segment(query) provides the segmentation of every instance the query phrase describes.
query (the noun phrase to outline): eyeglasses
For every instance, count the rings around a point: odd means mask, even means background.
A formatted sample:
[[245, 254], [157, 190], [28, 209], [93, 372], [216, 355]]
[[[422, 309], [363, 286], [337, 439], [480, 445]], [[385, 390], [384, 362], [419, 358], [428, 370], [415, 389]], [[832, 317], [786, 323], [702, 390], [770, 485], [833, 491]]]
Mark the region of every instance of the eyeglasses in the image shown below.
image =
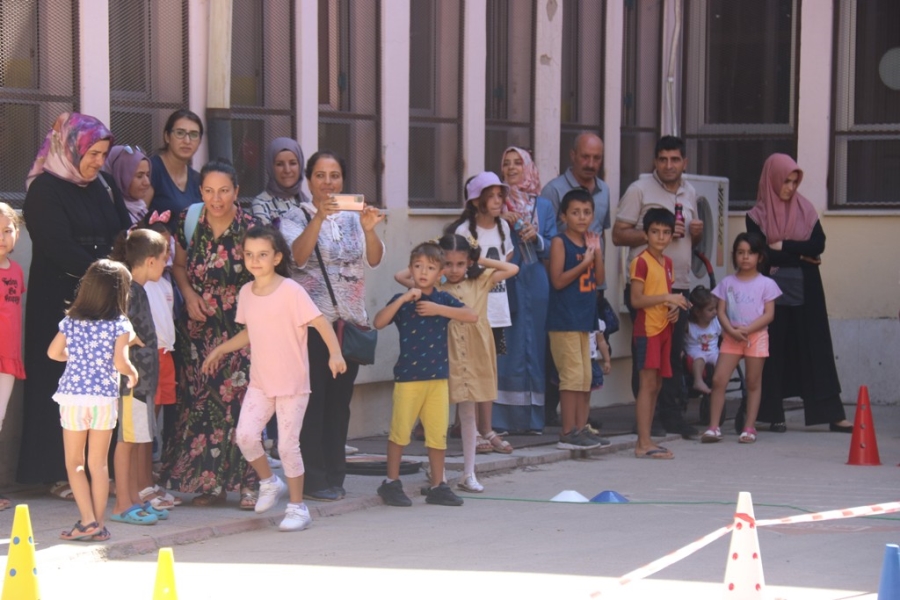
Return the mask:
[[197, 141], [201, 137], [201, 133], [196, 130], [189, 131], [182, 129], [174, 129], [171, 133], [175, 138], [180, 140], [188, 137], [192, 141]]
[[117, 153], [115, 157], [109, 162], [109, 168], [111, 171], [114, 165], [125, 152], [130, 155], [134, 155], [137, 151], [143, 154], [145, 154], [139, 146], [121, 145], [123, 152]]

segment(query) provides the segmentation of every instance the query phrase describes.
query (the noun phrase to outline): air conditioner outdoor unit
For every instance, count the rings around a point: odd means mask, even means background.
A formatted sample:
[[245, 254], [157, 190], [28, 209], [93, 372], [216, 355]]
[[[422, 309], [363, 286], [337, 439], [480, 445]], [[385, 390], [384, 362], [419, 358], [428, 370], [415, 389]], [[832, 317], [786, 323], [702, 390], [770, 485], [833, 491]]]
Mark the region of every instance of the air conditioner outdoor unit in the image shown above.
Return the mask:
[[716, 283], [720, 282], [727, 274], [731, 258], [731, 239], [728, 234], [729, 180], [725, 177], [684, 174], [683, 179], [691, 184], [696, 190], [698, 217], [704, 222], [704, 233], [700, 243], [695, 249], [691, 278], [691, 289], [700, 283], [710, 288], [710, 281], [707, 271], [707, 267], [696, 255], [701, 252], [708, 260], [712, 267], [713, 275]]

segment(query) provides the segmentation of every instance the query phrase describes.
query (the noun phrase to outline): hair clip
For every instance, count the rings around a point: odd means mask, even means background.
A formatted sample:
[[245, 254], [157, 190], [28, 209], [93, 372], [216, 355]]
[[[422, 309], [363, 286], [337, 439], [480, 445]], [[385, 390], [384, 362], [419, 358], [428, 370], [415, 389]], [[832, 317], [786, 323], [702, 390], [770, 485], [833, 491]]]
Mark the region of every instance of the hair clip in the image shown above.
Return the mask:
[[472, 249], [479, 249], [479, 245], [476, 239], [471, 236], [467, 236], [466, 239], [468, 243]]
[[160, 222], [165, 224], [169, 222], [171, 215], [171, 210], [167, 210], [160, 214], [155, 210], [149, 217], [148, 223], [152, 225], [157, 222]]

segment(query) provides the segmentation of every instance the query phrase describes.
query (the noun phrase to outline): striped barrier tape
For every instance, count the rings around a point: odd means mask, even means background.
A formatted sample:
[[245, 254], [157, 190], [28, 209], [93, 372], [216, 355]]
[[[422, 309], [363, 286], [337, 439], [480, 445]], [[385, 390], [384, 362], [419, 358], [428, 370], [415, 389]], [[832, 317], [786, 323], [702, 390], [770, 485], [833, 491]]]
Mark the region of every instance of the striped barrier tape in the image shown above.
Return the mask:
[[[827, 511], [775, 519], [755, 520], [755, 527], [791, 524], [880, 515], [900, 512], [900, 501], [880, 504]], [[628, 573], [617, 580], [616, 585], [620, 588], [634, 581], [646, 578], [692, 554], [728, 533], [735, 527], [735, 522], [726, 526], [722, 527], [663, 557]], [[735, 520], [754, 524], [754, 519], [748, 515], [735, 513]], [[600, 596], [603, 592], [598, 591], [591, 594], [592, 599]]]

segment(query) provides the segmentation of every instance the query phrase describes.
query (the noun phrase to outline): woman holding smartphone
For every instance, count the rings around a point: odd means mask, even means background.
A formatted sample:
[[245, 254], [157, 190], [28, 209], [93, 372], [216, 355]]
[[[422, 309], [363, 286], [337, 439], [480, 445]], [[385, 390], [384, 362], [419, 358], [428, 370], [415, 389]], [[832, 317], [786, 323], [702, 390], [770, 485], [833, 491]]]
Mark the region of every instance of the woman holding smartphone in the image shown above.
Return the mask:
[[[322, 150], [312, 155], [307, 162], [305, 173], [313, 200], [281, 214], [280, 228], [291, 247], [296, 267], [293, 278], [303, 286], [322, 313], [332, 322], [339, 318], [361, 326], [369, 326], [365, 305], [365, 267], [374, 268], [382, 262], [385, 246], [373, 229], [385, 217], [376, 207], [366, 206], [360, 211], [340, 210], [340, 204], [332, 197], [342, 193], [345, 170], [344, 160], [332, 151]], [[350, 415], [350, 403], [359, 365], [348, 361], [346, 373], [333, 377], [327, 363], [328, 352], [323, 340], [313, 329], [308, 334], [311, 392], [301, 435], [301, 447], [305, 469], [305, 499], [332, 501], [344, 498], [345, 446]], [[336, 311], [326, 285], [322, 270], [326, 272], [337, 302]]]

